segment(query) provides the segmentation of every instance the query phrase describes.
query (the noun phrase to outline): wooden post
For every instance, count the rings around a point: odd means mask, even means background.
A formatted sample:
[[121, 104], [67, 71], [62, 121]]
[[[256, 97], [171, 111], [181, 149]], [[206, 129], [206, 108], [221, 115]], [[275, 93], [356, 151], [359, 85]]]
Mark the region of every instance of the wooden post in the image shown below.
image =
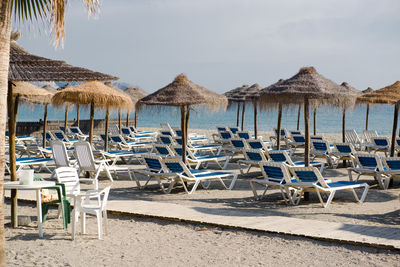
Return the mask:
[[105, 129], [105, 133], [104, 148], [107, 153], [108, 150], [108, 136], [109, 120], [109, 107], [106, 108]]
[[282, 110], [282, 106], [280, 102], [278, 105], [278, 114], [277, 131], [277, 150], [280, 150], [281, 144], [280, 146], [281, 130], [281, 126]]
[[185, 123], [185, 138], [188, 143], [188, 138], [189, 124], [190, 108], [190, 107], [188, 104], [186, 107]]
[[65, 114], [64, 129], [64, 133], [67, 134], [67, 130], [68, 116], [68, 103], [65, 107]]
[[297, 129], [299, 132], [300, 128], [300, 117], [301, 111], [301, 107], [300, 103], [298, 107], [298, 112], [297, 125]]
[[[16, 118], [17, 112], [17, 108], [18, 102], [16, 97], [15, 102], [13, 98], [12, 82], [8, 81], [8, 93], [7, 97], [8, 113], [8, 120], [9, 142], [9, 159], [10, 177], [11, 181], [17, 181], [16, 167], [15, 144]], [[18, 227], [17, 201], [17, 190], [11, 190], [11, 223], [13, 228]]]
[[313, 113], [313, 135], [316, 135], [316, 123], [317, 125], [316, 118], [316, 109], [314, 106]]
[[254, 132], [255, 138], [256, 140], [258, 135], [257, 126], [257, 102], [255, 101], [253, 101], [254, 111]]
[[366, 109], [366, 121], [365, 130], [368, 130], [369, 118], [369, 111], [370, 107], [368, 103]]
[[94, 102], [92, 102], [90, 106], [90, 118], [89, 135], [89, 142], [92, 146], [93, 137], [94, 121]]
[[304, 100], [304, 111], [305, 135], [305, 151], [304, 158], [305, 166], [308, 167], [310, 162], [310, 157], [309, 153], [310, 149], [310, 139], [309, 120], [309, 100], [310, 99], [306, 98]]
[[122, 134], [122, 130], [121, 127], [122, 129], [121, 115], [121, 111], [122, 110], [118, 109], [118, 120], [119, 132], [120, 136]]
[[394, 157], [395, 146], [396, 142], [397, 130], [398, 118], [399, 108], [399, 104], [398, 101], [395, 105], [394, 110], [393, 127], [392, 132], [392, 136], [390, 152], [390, 157]]
[[342, 110], [342, 142], [344, 143], [346, 142], [345, 138], [346, 122], [346, 110], [344, 107]]
[[47, 124], [48, 108], [48, 104], [45, 104], [44, 117], [43, 124], [44, 122], [43, 127], [43, 148], [47, 147], [46, 146], [46, 140]]
[[135, 129], [137, 127], [138, 119], [137, 111], [135, 111], [134, 116], [134, 123]]
[[77, 127], [80, 127], [80, 106], [78, 103], [76, 106], [77, 110], [76, 111], [76, 123]]
[[243, 102], [242, 107], [242, 117], [241, 126], [241, 130], [244, 131], [244, 127], [245, 113], [245, 102]]
[[240, 108], [240, 102], [237, 102], [237, 119], [236, 126], [239, 127], [239, 122]]
[[127, 112], [126, 123], [126, 127], [129, 127], [129, 109]]
[[185, 106], [183, 105], [179, 108], [181, 108], [181, 123], [182, 141], [182, 160], [186, 165], [186, 144], [185, 135], [186, 137], [185, 130]]

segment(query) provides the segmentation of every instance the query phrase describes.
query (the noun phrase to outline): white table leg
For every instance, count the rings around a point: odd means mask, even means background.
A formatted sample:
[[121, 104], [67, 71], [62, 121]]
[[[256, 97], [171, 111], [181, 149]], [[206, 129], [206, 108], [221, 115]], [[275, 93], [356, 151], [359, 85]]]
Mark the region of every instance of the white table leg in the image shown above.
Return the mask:
[[42, 238], [43, 236], [43, 227], [42, 214], [41, 197], [41, 191], [40, 189], [36, 189], [37, 206], [38, 216], [37, 222], [38, 222], [39, 233], [39, 237]]
[[77, 209], [76, 197], [74, 197], [74, 206], [73, 210], [72, 223], [72, 240], [74, 240], [75, 236], [76, 223]]

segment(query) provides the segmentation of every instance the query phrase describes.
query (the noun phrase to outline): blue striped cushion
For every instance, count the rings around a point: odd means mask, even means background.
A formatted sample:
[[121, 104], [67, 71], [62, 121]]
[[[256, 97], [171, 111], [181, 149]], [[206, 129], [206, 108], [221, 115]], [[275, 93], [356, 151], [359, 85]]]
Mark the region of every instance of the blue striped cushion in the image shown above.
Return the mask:
[[388, 160], [387, 162], [387, 166], [388, 165], [390, 169], [395, 170], [400, 170], [400, 160]]
[[377, 163], [375, 158], [373, 157], [359, 157], [360, 164], [365, 167], [377, 167]]
[[232, 144], [235, 148], [244, 148], [244, 144], [243, 141], [239, 140], [231, 140]]
[[146, 162], [146, 163], [150, 169], [155, 170], [161, 170], [162, 167], [160, 161], [158, 159], [148, 158], [144, 158]]
[[247, 155], [250, 160], [256, 161], [260, 161], [262, 160], [262, 156], [259, 153], [255, 152], [246, 152]]
[[247, 140], [248, 139], [250, 139], [250, 137], [248, 133], [238, 133], [238, 135], [239, 137]]
[[280, 153], [279, 154], [271, 153], [269, 154], [272, 160], [272, 161], [277, 162], [286, 162], [286, 159], [284, 155]]
[[295, 171], [296, 174], [299, 179], [303, 182], [314, 182], [318, 181], [318, 179], [314, 172], [312, 171]]
[[323, 151], [327, 151], [327, 148], [326, 143], [318, 142], [313, 142], [313, 145], [316, 150]]
[[351, 153], [351, 149], [349, 145], [336, 145], [337, 150], [341, 153]]
[[374, 143], [375, 141], [376, 145], [381, 146], [388, 146], [388, 143], [386, 139], [374, 139]]
[[263, 168], [266, 174], [269, 178], [282, 179], [283, 177], [283, 173], [281, 169], [281, 168], [273, 166], [263, 166]]
[[181, 165], [177, 162], [166, 162], [165, 164], [170, 171], [172, 172], [179, 173], [183, 172], [183, 169]]
[[253, 149], [261, 149], [263, 148], [262, 143], [258, 141], [253, 141], [255, 142], [249, 142], [250, 147]]

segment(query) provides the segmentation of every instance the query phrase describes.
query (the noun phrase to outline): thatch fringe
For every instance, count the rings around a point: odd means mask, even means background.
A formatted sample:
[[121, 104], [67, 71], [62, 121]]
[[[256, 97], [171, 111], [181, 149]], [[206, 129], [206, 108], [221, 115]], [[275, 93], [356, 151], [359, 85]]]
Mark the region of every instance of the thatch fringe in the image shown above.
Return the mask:
[[16, 97], [18, 96], [20, 101], [25, 103], [26, 104], [47, 104], [51, 103], [51, 98], [54, 94], [47, 90], [27, 82], [12, 82], [13, 92], [13, 96]]
[[400, 98], [400, 81], [397, 81], [393, 84], [385, 87], [368, 93], [364, 94], [357, 99], [358, 103], [380, 104], [395, 104]]

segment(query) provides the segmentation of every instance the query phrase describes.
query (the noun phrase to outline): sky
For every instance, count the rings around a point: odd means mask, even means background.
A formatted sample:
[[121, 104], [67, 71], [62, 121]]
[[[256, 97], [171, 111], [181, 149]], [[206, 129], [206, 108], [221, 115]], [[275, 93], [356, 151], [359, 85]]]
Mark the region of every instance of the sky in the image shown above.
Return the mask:
[[369, 87], [379, 89], [400, 79], [399, 57], [400, 32], [400, 1], [396, 0], [211, 0], [100, 0], [101, 11], [95, 18], [89, 17], [81, 0], [69, 0], [66, 19], [66, 38], [63, 47], [55, 48], [49, 27], [44, 23], [36, 23], [29, 25], [14, 25], [23, 32], [19, 43], [30, 52], [46, 57], [63, 60], [72, 65], [84, 67], [119, 77], [120, 81], [139, 87], [148, 92], [153, 92], [168, 84], [180, 73], [185, 73], [190, 80], [211, 90], [222, 93], [244, 84], [258, 84], [265, 87], [281, 79], [291, 78], [302, 66], [314, 66], [320, 74], [338, 83], [345, 81], [361, 91]]

